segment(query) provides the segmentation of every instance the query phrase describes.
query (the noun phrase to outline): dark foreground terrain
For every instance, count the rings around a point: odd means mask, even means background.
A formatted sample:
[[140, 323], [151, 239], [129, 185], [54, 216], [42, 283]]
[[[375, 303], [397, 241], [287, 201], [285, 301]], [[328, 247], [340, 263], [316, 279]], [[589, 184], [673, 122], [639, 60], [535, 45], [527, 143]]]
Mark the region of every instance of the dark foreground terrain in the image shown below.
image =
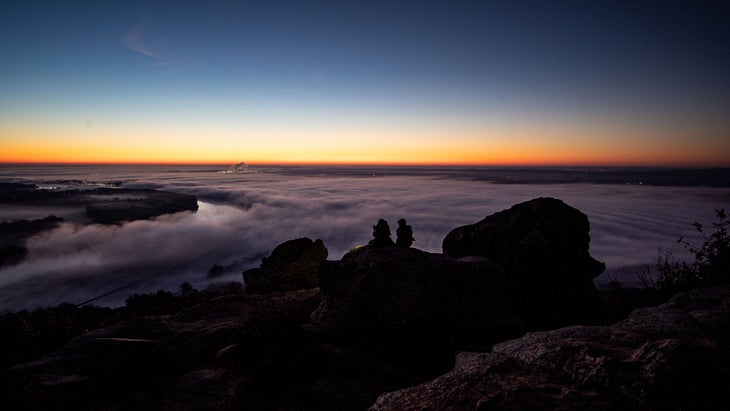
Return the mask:
[[591, 280], [605, 267], [589, 255], [589, 224], [586, 215], [556, 199], [542, 198], [517, 205], [474, 224], [454, 229], [444, 240], [443, 255], [395, 246], [357, 248], [338, 261], [328, 261], [324, 244], [303, 237], [278, 246], [260, 267], [243, 273], [249, 292], [198, 292], [183, 284], [178, 295], [167, 292], [129, 298], [126, 306], [118, 309], [66, 306], [39, 312], [6, 314], [0, 317], [4, 339], [0, 394], [3, 409], [157, 409], [182, 410], [215, 409], [372, 409], [376, 410], [487, 409], [711, 409], [728, 404], [726, 384], [730, 377], [730, 285], [717, 285], [680, 293], [659, 306], [640, 308], [668, 298], [649, 291], [606, 296], [598, 293]]

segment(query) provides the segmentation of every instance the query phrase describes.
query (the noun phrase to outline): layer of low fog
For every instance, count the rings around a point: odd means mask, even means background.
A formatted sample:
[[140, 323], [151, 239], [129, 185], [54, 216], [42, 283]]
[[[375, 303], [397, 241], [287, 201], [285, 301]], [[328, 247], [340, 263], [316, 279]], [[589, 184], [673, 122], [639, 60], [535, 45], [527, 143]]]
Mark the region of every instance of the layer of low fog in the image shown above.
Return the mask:
[[[69, 220], [58, 228], [26, 240], [29, 255], [22, 264], [0, 269], [0, 309], [31, 308], [63, 302], [79, 303], [120, 288], [125, 288], [95, 302], [101, 305], [120, 305], [132, 292], [149, 292], [161, 289], [176, 291], [185, 280], [200, 290], [214, 283], [241, 281], [241, 271], [257, 265], [278, 244], [286, 240], [304, 236], [323, 240], [329, 251], [329, 259], [338, 259], [354, 246], [366, 244], [371, 239], [372, 227], [380, 217], [388, 220], [394, 235], [397, 219], [406, 218], [413, 227], [416, 248], [440, 253], [442, 239], [453, 228], [478, 221], [488, 215], [534, 197], [549, 196], [558, 198], [588, 214], [591, 224], [591, 255], [607, 264], [609, 274], [630, 283], [638, 265], [654, 261], [659, 248], [674, 251], [679, 258], [687, 255], [676, 241], [680, 236], [701, 243], [691, 224], [695, 221], [710, 225], [716, 209], [728, 204], [728, 189], [720, 189], [575, 184], [559, 185], [505, 185], [474, 181], [403, 176], [338, 177], [314, 176], [285, 176], [267, 173], [234, 175], [211, 173], [181, 173], [148, 178], [130, 176], [123, 187], [147, 187], [196, 194], [200, 201], [200, 211], [165, 216], [149, 221], [137, 221], [118, 226], [86, 225]], [[214, 264], [224, 265], [225, 272], [221, 277], [209, 278], [206, 272]]]

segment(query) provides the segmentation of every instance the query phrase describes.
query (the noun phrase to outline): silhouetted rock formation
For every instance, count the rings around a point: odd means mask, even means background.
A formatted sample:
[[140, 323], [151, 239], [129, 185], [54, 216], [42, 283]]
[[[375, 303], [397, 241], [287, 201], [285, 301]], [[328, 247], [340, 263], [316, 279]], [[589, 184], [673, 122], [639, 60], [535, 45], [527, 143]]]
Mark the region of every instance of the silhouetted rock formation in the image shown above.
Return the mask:
[[416, 339], [426, 344], [447, 339], [461, 340], [466, 343], [501, 340], [521, 329], [520, 319], [501, 270], [485, 258], [455, 259], [410, 248], [387, 247], [383, 248], [365, 248], [352, 252], [339, 261], [324, 261], [320, 267], [319, 278], [322, 302], [312, 316], [312, 321], [327, 331], [341, 336], [390, 341], [393, 345]]
[[586, 216], [559, 200], [543, 198], [517, 205], [508, 210], [493, 215], [474, 225], [455, 229], [444, 240], [445, 255], [434, 254], [412, 249], [363, 247], [348, 254], [340, 261], [327, 261], [320, 266], [319, 281], [323, 302], [312, 316], [312, 321], [327, 331], [346, 336], [375, 339], [397, 335], [402, 339], [449, 339], [458, 344], [485, 344], [516, 335], [520, 332], [597, 320], [600, 299], [591, 279], [603, 270], [603, 264], [596, 261], [588, 253], [588, 221]]
[[537, 198], [494, 214], [477, 223], [452, 230], [443, 240], [443, 253], [449, 257], [482, 256], [493, 261], [505, 270], [512, 287], [518, 291], [514, 296], [520, 306], [526, 308], [525, 317], [531, 327], [548, 328], [575, 322], [591, 321], [596, 316], [598, 308], [598, 295], [592, 280], [605, 269], [605, 265], [589, 255], [589, 222], [586, 215], [557, 199], [549, 198]]
[[[350, 252], [339, 261], [329, 261], [322, 242], [301, 238], [283, 243], [257, 268], [243, 274], [259, 290], [314, 287], [311, 276], [319, 270], [319, 288], [262, 295], [205, 294], [183, 284], [180, 297], [161, 291], [153, 296], [131, 296], [124, 308], [126, 323], [100, 319], [99, 329], [29, 355], [9, 356], [8, 367], [0, 372], [0, 396], [4, 410], [89, 409], [364, 409], [371, 405], [373, 410], [488, 409], [709, 409], [729, 403], [730, 368], [730, 285], [695, 290], [675, 297], [661, 307], [636, 309], [628, 318], [611, 326], [577, 326], [531, 333], [509, 341], [504, 340], [552, 322], [573, 323], [582, 317], [572, 310], [592, 307], [595, 289], [584, 284], [603, 266], [588, 255], [588, 223], [585, 215], [555, 199], [537, 199], [496, 214], [475, 225], [454, 230], [444, 242], [446, 256], [403, 247], [363, 247]], [[14, 315], [4, 326], [15, 334], [36, 339], [37, 333], [24, 333], [27, 318], [36, 318], [32, 324], [46, 324], [35, 317], [59, 310]], [[55, 318], [55, 334], [69, 329], [60, 316]], [[492, 351], [457, 354], [460, 349]], [[63, 311], [72, 316], [81, 309], [74, 307]], [[108, 309], [112, 317], [123, 313]]]
[[312, 315], [312, 321], [327, 331], [341, 336], [387, 341], [394, 344], [416, 339], [426, 344], [447, 339], [463, 340], [467, 342], [503, 339], [522, 327], [501, 270], [488, 260], [481, 258], [452, 259], [439, 254], [434, 254], [415, 249], [399, 247], [365, 248], [350, 253], [339, 261], [324, 261], [320, 267], [319, 280], [323, 302]]
[[453, 371], [418, 386], [385, 394], [379, 398], [371, 410], [489, 409], [711, 409], [729, 404], [730, 394], [726, 385], [730, 375], [730, 286], [719, 286], [678, 295], [660, 307], [637, 309], [625, 320], [612, 326], [579, 326], [528, 334], [523, 337], [495, 345], [492, 353], [460, 353]]
[[247, 293], [263, 294], [278, 291], [290, 291], [317, 287], [318, 283], [317, 275], [320, 263], [327, 258], [328, 251], [321, 240], [312, 240], [305, 237], [287, 241], [279, 245], [274, 249], [269, 257], [263, 259], [259, 268], [253, 268], [242, 273]]

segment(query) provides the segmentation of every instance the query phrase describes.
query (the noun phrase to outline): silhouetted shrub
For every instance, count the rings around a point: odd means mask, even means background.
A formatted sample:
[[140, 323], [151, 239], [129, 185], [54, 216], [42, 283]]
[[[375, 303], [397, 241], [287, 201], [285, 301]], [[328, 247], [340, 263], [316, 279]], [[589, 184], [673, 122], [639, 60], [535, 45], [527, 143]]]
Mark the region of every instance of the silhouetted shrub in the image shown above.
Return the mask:
[[166, 314], [173, 314], [179, 311], [181, 304], [171, 292], [160, 290], [153, 294], [134, 294], [128, 297], [125, 301], [125, 310], [128, 315], [138, 316], [142, 316]]
[[6, 313], [0, 314], [0, 363], [0, 369], [36, 358], [44, 354], [60, 348], [69, 340], [76, 336], [118, 321], [118, 315], [113, 309], [93, 306], [78, 307], [73, 304], [65, 303], [54, 307], [40, 308], [32, 311], [24, 310], [14, 313]]
[[730, 222], [724, 209], [715, 210], [717, 222], [713, 223], [714, 232], [708, 235], [697, 221], [693, 225], [704, 240], [702, 246], [695, 246], [682, 238], [678, 240], [695, 258], [694, 262], [676, 261], [670, 253], [660, 254], [656, 263], [658, 275], [657, 286], [661, 289], [668, 292], [676, 292], [698, 287], [730, 282], [730, 236], [728, 232]]
[[179, 287], [181, 296], [185, 296], [197, 293], [197, 290], [188, 282], [182, 282]]
[[211, 278], [219, 277], [225, 273], [225, 267], [217, 263], [212, 265], [208, 271], [207, 275], [210, 279]]
[[0, 370], [34, 359], [60, 348], [71, 339], [82, 334], [123, 321], [148, 316], [173, 314], [206, 300], [229, 294], [242, 294], [242, 284], [233, 282], [222, 284], [215, 290], [198, 291], [189, 283], [185, 282], [180, 285], [180, 292], [176, 295], [169, 291], [160, 290], [154, 293], [144, 294], [133, 294], [126, 299], [126, 306], [118, 308], [99, 307], [91, 305], [80, 306], [68, 303], [64, 303], [54, 307], [41, 308], [31, 311], [26, 310], [0, 313]]

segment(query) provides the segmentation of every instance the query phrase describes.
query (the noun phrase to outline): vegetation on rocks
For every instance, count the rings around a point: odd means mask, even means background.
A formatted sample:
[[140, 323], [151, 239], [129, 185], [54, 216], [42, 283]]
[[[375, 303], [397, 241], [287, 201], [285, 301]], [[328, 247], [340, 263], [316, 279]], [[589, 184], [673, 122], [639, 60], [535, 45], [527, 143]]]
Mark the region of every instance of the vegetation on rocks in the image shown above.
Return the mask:
[[695, 245], [681, 237], [678, 241], [694, 256], [694, 261], [690, 262], [676, 260], [669, 252], [658, 258], [656, 266], [658, 274], [657, 287], [669, 294], [687, 290], [698, 287], [721, 284], [730, 282], [730, 232], [730, 220], [724, 209], [715, 210], [717, 221], [712, 224], [714, 232], [708, 234], [703, 226], [695, 221], [693, 225], [704, 241], [701, 246]]
[[182, 283], [178, 294], [162, 290], [146, 294], [133, 294], [126, 299], [125, 306], [117, 308], [101, 307], [90, 305], [79, 306], [75, 304], [64, 303], [54, 307], [43, 307], [33, 310], [23, 310], [16, 312], [8, 312], [0, 314], [0, 352], [0, 369], [33, 359], [60, 348], [73, 338], [85, 333], [121, 322], [147, 316], [173, 314], [207, 300], [226, 294], [234, 293], [232, 286], [224, 290], [199, 292], [188, 283]]

